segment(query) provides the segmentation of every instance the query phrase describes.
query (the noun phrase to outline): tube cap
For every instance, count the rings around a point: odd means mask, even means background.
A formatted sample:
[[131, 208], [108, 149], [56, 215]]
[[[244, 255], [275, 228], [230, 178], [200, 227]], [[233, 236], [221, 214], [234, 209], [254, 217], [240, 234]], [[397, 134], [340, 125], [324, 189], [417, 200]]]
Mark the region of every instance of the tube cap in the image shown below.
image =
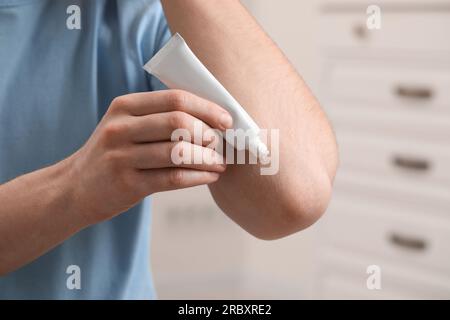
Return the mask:
[[269, 155], [269, 151], [267, 147], [258, 136], [256, 136], [252, 139], [250, 139], [249, 144], [249, 152], [253, 154], [256, 158], [264, 159]]

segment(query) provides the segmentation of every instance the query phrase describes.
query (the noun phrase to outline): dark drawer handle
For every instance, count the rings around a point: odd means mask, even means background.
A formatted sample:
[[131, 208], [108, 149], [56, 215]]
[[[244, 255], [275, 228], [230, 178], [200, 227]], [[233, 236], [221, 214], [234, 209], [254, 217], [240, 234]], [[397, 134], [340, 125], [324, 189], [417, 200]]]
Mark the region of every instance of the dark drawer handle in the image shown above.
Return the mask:
[[353, 33], [356, 37], [357, 38], [361, 40], [365, 39], [368, 37], [368, 33], [367, 30], [368, 30], [366, 26], [361, 24], [360, 24], [353, 26]]
[[419, 100], [430, 100], [433, 96], [433, 90], [429, 88], [423, 87], [413, 87], [403, 86], [399, 86], [395, 89], [395, 93], [401, 98], [405, 98]]
[[395, 166], [400, 168], [405, 169], [424, 172], [429, 170], [431, 168], [431, 164], [428, 160], [409, 157], [399, 156], [394, 156], [392, 161]]
[[427, 247], [427, 242], [423, 239], [404, 236], [396, 233], [392, 233], [389, 237], [389, 239], [390, 243], [391, 243], [397, 247], [399, 247], [410, 250], [419, 251], [425, 251]]

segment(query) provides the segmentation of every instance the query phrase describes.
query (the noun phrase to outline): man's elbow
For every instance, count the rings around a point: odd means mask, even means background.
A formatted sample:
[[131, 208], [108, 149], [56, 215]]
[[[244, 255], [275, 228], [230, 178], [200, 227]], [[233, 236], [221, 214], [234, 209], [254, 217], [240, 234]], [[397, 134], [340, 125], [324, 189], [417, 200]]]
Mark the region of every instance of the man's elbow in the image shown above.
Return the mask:
[[325, 213], [331, 199], [332, 193], [332, 179], [325, 179], [314, 186], [309, 186], [307, 191], [303, 192], [297, 189], [287, 193], [278, 202], [276, 208], [267, 209], [271, 211], [262, 213], [263, 216], [270, 217], [258, 228], [247, 231], [257, 238], [263, 240], [276, 240], [293, 234], [303, 230], [309, 227], [319, 220], [321, 216]]

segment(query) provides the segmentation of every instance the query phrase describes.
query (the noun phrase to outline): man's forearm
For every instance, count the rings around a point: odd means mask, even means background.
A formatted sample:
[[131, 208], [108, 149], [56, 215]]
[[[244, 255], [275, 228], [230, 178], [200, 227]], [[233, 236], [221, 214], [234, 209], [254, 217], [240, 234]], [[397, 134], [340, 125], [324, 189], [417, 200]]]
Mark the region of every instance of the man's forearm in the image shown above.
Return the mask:
[[210, 188], [215, 200], [228, 215], [248, 231], [261, 238], [276, 238], [302, 229], [314, 222], [324, 211], [330, 198], [331, 188], [337, 165], [337, 154], [334, 136], [328, 122], [317, 101], [282, 53], [237, 0], [189, 0], [161, 0], [172, 32], [180, 32], [200, 59], [248, 111], [262, 128], [273, 129], [280, 129], [280, 173], [275, 176], [260, 176], [258, 167], [240, 165], [228, 166], [226, 173]]
[[84, 226], [83, 218], [78, 214], [78, 210], [74, 207], [75, 201], [73, 201], [69, 183], [70, 182], [69, 169], [65, 161], [57, 164], [19, 177], [0, 186], [0, 275], [5, 274], [34, 259], [58, 244], [79, 230]]

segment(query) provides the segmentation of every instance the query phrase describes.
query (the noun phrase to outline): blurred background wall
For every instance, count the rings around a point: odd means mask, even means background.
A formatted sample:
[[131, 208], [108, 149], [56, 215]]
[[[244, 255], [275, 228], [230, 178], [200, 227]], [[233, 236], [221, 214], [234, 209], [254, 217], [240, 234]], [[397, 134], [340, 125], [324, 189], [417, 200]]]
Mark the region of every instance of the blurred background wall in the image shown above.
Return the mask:
[[159, 298], [209, 299], [255, 298], [284, 299], [333, 298], [450, 298], [450, 171], [447, 167], [450, 157], [450, 1], [431, 1], [385, 0], [377, 4], [381, 10], [381, 30], [369, 30], [366, 26], [368, 1], [361, 0], [317, 1], [273, 0], [245, 0], [245, 4], [285, 53], [319, 98], [335, 127], [341, 154], [341, 167], [336, 181], [335, 192], [330, 208], [320, 222], [308, 230], [280, 240], [270, 242], [254, 239], [229, 220], [215, 205], [206, 187], [164, 193], [154, 196], [152, 263]]

